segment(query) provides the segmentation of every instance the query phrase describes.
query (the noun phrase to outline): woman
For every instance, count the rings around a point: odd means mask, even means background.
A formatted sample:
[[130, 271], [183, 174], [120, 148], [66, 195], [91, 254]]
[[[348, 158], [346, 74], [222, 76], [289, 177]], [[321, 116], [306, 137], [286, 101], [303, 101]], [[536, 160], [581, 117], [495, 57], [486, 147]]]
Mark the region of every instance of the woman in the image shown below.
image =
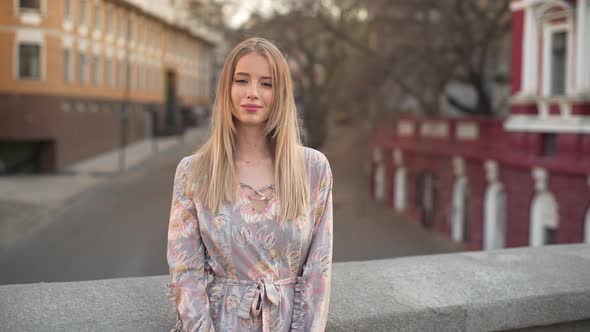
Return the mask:
[[301, 146], [290, 72], [285, 58], [273, 44], [261, 38], [252, 38], [242, 42], [231, 51], [222, 70], [217, 91], [210, 137], [196, 153], [181, 160], [176, 170], [168, 235], [167, 257], [172, 281], [170, 295], [178, 314], [177, 330], [189, 331], [323, 331], [326, 324], [330, 293], [332, 249], [332, 176], [328, 160], [321, 152]]

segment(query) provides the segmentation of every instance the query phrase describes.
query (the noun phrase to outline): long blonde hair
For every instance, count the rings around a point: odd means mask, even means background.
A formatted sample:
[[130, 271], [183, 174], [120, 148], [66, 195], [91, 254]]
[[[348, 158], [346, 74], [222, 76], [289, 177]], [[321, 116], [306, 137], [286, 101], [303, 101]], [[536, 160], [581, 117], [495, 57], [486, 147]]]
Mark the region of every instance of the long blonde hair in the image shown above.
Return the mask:
[[287, 61], [275, 45], [264, 38], [250, 38], [238, 44], [229, 54], [224, 65], [218, 82], [211, 126], [211, 133], [207, 141], [195, 152], [200, 155], [194, 164], [188, 179], [187, 195], [195, 197], [216, 214], [224, 201], [232, 203], [236, 201], [238, 182], [234, 164], [236, 141], [236, 127], [232, 113], [231, 90], [235, 68], [239, 59], [247, 54], [255, 52], [265, 57], [270, 64], [274, 93], [274, 99], [268, 121], [265, 126], [265, 132], [274, 160], [276, 192], [280, 202], [280, 211], [276, 214], [283, 220], [295, 219], [305, 213], [309, 196], [308, 179], [303, 148], [301, 142], [296, 109], [294, 101], [292, 80]]

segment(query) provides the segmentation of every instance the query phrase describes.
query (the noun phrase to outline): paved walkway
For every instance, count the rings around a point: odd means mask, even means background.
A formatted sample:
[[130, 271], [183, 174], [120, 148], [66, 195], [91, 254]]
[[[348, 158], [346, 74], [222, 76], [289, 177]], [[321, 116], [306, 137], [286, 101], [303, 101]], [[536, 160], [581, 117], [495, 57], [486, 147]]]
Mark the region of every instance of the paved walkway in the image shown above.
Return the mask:
[[[0, 250], [29, 234], [43, 227], [48, 217], [61, 211], [68, 201], [83, 192], [97, 186], [121, 172], [119, 165], [120, 161], [121, 149], [115, 149], [108, 152], [72, 165], [55, 174], [47, 175], [24, 175], [4, 176], [0, 177]], [[206, 134], [207, 128], [203, 126], [187, 130], [183, 136], [177, 136], [155, 139], [148, 139], [133, 143], [125, 148], [125, 167], [123, 172], [128, 171], [160, 153], [187, 142], [195, 141]]]

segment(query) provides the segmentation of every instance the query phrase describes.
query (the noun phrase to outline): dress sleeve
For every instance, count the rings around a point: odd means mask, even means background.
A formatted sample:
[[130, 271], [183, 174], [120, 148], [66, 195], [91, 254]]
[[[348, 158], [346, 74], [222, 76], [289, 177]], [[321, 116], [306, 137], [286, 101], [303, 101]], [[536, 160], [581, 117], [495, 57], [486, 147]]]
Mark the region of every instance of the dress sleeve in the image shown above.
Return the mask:
[[332, 232], [333, 228], [332, 188], [333, 180], [328, 160], [326, 158], [323, 171], [319, 179], [319, 191], [314, 209], [314, 226], [311, 244], [301, 277], [299, 277], [295, 286], [294, 307], [291, 331], [324, 331], [327, 320], [330, 296], [333, 238]]
[[198, 225], [197, 212], [194, 202], [183, 193], [187, 182], [187, 169], [189, 165], [189, 157], [185, 157], [178, 165], [175, 174], [168, 232], [167, 245], [167, 259], [171, 280], [169, 297], [173, 301], [178, 317], [176, 331], [214, 331], [213, 323], [209, 313], [209, 302], [207, 294], [207, 274], [205, 270], [205, 247], [201, 239]]

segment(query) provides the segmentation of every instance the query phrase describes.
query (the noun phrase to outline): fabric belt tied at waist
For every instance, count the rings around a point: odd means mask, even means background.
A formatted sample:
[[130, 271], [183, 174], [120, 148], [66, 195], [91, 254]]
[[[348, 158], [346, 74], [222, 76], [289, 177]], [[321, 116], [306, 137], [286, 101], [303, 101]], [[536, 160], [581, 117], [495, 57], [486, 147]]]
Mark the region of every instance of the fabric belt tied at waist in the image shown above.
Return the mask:
[[219, 283], [243, 286], [248, 286], [248, 288], [241, 298], [238, 310], [238, 317], [245, 319], [249, 319], [251, 314], [256, 318], [262, 311], [262, 321], [263, 331], [270, 331], [266, 323], [270, 317], [270, 304], [279, 307], [281, 297], [277, 286], [296, 284], [298, 278], [294, 277], [278, 280], [265, 279], [255, 280], [243, 280], [226, 278], [215, 276], [212, 283]]

